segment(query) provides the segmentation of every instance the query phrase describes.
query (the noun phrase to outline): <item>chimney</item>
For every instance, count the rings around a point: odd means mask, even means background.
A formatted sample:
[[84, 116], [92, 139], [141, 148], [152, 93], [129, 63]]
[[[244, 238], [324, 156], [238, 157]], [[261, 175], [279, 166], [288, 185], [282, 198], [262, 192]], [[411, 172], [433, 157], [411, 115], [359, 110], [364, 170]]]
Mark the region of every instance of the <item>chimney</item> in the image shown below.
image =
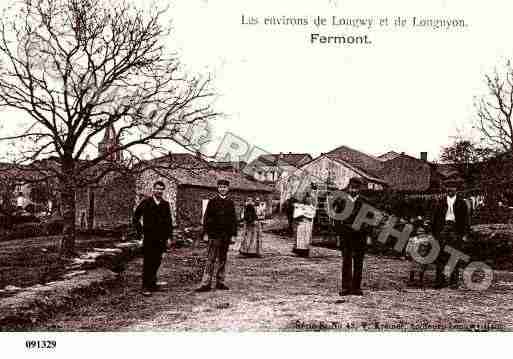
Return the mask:
[[420, 159], [423, 161], [427, 161], [427, 152], [420, 152]]

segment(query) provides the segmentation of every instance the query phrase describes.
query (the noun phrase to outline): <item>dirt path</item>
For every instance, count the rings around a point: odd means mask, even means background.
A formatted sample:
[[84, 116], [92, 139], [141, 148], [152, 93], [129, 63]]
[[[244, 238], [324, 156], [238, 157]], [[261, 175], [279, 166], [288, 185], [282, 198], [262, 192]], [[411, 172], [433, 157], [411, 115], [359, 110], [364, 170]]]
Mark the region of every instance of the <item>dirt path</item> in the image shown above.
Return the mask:
[[302, 259], [291, 254], [291, 239], [270, 234], [264, 234], [264, 257], [260, 259], [249, 259], [238, 257], [238, 244], [231, 247], [227, 272], [228, 291], [213, 291], [206, 293], [193, 293], [198, 284], [204, 256], [204, 248], [195, 256], [191, 249], [179, 249], [164, 259], [160, 279], [169, 282], [168, 289], [148, 298], [141, 295], [139, 291], [142, 258], [134, 261], [116, 287], [109, 289], [106, 294], [79, 307], [58, 316], [52, 320], [30, 330], [99, 330], [103, 331], [172, 330], [223, 330], [227, 331], [266, 330], [302, 330], [367, 328], [393, 329], [397, 327], [423, 329], [470, 328], [476, 325], [490, 329], [496, 328], [513, 329], [513, 293], [509, 283], [499, 283], [482, 293], [465, 290], [410, 289], [404, 285], [408, 263], [400, 260], [373, 256], [367, 256], [364, 278], [365, 297], [339, 297], [338, 292], [341, 259], [338, 251], [314, 247], [310, 258]]

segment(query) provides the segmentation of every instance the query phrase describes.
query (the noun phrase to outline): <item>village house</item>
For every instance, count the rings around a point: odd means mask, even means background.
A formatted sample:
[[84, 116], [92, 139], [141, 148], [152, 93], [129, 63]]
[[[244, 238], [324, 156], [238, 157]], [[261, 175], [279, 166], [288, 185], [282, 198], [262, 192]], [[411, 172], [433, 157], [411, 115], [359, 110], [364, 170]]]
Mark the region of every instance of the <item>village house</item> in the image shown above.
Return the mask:
[[313, 188], [324, 188], [328, 187], [342, 189], [346, 187], [350, 178], [355, 177], [363, 179], [369, 189], [374, 190], [381, 190], [385, 188], [386, 182], [378, 175], [383, 166], [381, 161], [364, 153], [345, 146], [341, 146], [327, 153], [324, 153], [290, 172], [290, 175], [281, 179], [277, 186], [280, 192], [280, 203], [283, 204], [290, 196], [300, 197]]
[[[236, 204], [237, 212], [240, 213], [244, 203], [248, 197], [258, 198], [266, 204], [266, 208], [271, 208], [272, 188], [264, 184], [249, 179], [243, 174], [233, 168], [221, 167], [206, 161], [196, 154], [184, 153], [171, 153], [162, 157], [139, 163], [133, 168], [125, 173], [113, 172], [104, 178], [96, 185], [81, 189], [77, 194], [76, 215], [76, 223], [80, 228], [97, 229], [112, 229], [130, 225], [135, 207], [143, 199], [147, 196], [151, 196], [154, 182], [158, 180], [163, 181], [166, 187], [163, 197], [170, 202], [174, 225], [181, 229], [200, 226], [202, 222], [202, 217], [208, 201], [217, 194], [217, 180], [226, 178], [230, 183], [230, 195]], [[111, 129], [107, 129], [105, 136], [99, 146], [99, 154], [104, 153], [114, 146], [118, 146], [115, 131]], [[123, 157], [119, 154], [111, 161], [121, 161]]]
[[101, 229], [115, 229], [129, 225], [133, 212], [133, 204], [135, 200], [135, 180], [131, 175], [116, 173], [111, 173], [102, 178], [97, 184], [78, 189], [76, 193], [76, 210], [75, 223], [78, 228], [82, 230]]
[[194, 227], [201, 225], [203, 215], [209, 200], [215, 197], [217, 193], [217, 181], [224, 178], [230, 182], [230, 197], [234, 200], [239, 217], [247, 197], [257, 198], [265, 203], [265, 207], [270, 211], [273, 188], [261, 183], [254, 181], [237, 171], [220, 170], [214, 166], [193, 154], [181, 153], [163, 157], [146, 162], [141, 166], [147, 166], [136, 179], [136, 204], [151, 192], [153, 183], [157, 180], [162, 180], [166, 186], [164, 197], [170, 202], [173, 219], [179, 228]]
[[[396, 192], [400, 192], [404, 194], [419, 194], [434, 193], [440, 190], [441, 183], [453, 178], [440, 173], [438, 165], [428, 162], [426, 152], [421, 152], [419, 159], [403, 153], [393, 156], [387, 156], [387, 160], [383, 160], [383, 167], [380, 172], [380, 176], [387, 184], [389, 189]], [[452, 175], [447, 166], [446, 171]]]
[[133, 204], [135, 200], [135, 178], [123, 164], [123, 155], [122, 151], [117, 151], [120, 146], [119, 139], [113, 126], [111, 125], [105, 131], [103, 139], [98, 143], [98, 156], [106, 156], [104, 161], [91, 168], [85, 176], [92, 176], [103, 171], [107, 173], [96, 183], [78, 188], [76, 192], [76, 208], [75, 223], [78, 228], [82, 230], [101, 229], [113, 229], [129, 225], [133, 212]]
[[8, 163], [0, 163], [0, 211], [6, 213], [14, 211], [23, 211], [38, 215], [48, 215], [57, 210], [58, 210], [59, 196], [57, 189], [57, 180], [48, 169], [58, 165], [55, 158], [52, 157], [47, 159], [36, 161], [30, 164], [23, 165]]
[[313, 157], [309, 154], [303, 153], [294, 153], [291, 152], [287, 153], [269, 154], [261, 155], [249, 164], [247, 169], [243, 172], [249, 173], [258, 181], [275, 185], [282, 177], [286, 177], [304, 164], [311, 161]]
[[460, 174], [452, 165], [431, 163], [427, 159], [427, 152], [421, 152], [419, 158], [402, 153], [391, 151], [379, 156], [373, 156], [346, 146], [341, 146], [331, 151], [323, 154], [297, 168], [290, 176], [279, 181], [278, 187], [280, 192], [280, 204], [283, 205], [287, 199], [294, 195], [300, 201], [305, 192], [313, 192], [315, 196], [327, 188], [334, 189], [342, 189], [346, 187], [351, 177], [361, 178], [369, 191], [384, 191], [403, 195], [428, 196], [435, 193], [439, 193], [442, 184], [461, 184], [462, 179]]
[[377, 155], [377, 159], [381, 160], [382, 161], [386, 161], [395, 158], [401, 154], [394, 151], [390, 151], [378, 156]]

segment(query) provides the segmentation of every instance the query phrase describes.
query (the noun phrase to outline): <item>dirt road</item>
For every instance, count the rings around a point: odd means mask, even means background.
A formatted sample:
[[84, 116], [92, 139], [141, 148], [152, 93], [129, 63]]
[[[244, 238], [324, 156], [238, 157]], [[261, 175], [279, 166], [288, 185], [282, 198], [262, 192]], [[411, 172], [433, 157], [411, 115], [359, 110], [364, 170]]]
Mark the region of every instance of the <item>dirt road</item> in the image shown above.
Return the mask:
[[151, 297], [143, 297], [139, 292], [142, 258], [132, 262], [124, 276], [116, 286], [107, 290], [106, 294], [70, 311], [58, 315], [50, 321], [31, 329], [40, 330], [137, 331], [141, 330], [164, 331], [172, 330], [185, 331], [209, 330], [241, 331], [383, 329], [506, 329], [513, 330], [513, 293], [510, 283], [497, 283], [485, 292], [476, 292], [464, 289], [454, 290], [412, 289], [405, 286], [408, 263], [397, 259], [368, 256], [365, 263], [364, 286], [365, 295], [344, 297], [338, 295], [341, 260], [339, 251], [322, 248], [313, 248], [310, 259], [298, 258], [291, 253], [292, 239], [268, 233], [264, 235], [264, 256], [260, 259], [241, 258], [238, 254], [238, 243], [231, 247], [227, 271], [227, 284], [231, 290], [195, 293], [201, 273], [205, 249], [196, 254], [189, 248], [176, 250], [164, 258], [160, 279], [170, 282], [165, 291], [156, 293]]

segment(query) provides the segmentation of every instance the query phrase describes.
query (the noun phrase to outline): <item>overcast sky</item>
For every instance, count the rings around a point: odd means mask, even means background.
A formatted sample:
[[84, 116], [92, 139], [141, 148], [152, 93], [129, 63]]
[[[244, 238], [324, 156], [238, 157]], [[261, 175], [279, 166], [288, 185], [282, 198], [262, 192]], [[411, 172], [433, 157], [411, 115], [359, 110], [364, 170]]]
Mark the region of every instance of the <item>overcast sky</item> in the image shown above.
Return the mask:
[[[174, 35], [169, 44], [177, 49], [184, 63], [190, 71], [201, 73], [211, 72], [214, 76], [213, 86], [220, 95], [215, 110], [225, 113], [225, 117], [214, 123], [215, 135], [214, 142], [219, 142], [225, 131], [229, 131], [270, 152], [307, 152], [315, 155], [345, 145], [376, 155], [392, 150], [418, 156], [420, 151], [427, 151], [431, 160], [438, 157], [441, 146], [449, 143], [457, 128], [464, 128], [475, 115], [472, 98], [485, 92], [483, 75], [513, 56], [512, 34], [513, 23], [510, 19], [513, 7], [508, 1], [493, 0], [476, 2], [443, 0], [372, 0], [343, 1], [331, 0], [292, 1], [276, 0], [176, 0], [170, 4], [169, 14], [173, 21]], [[468, 28], [453, 31], [418, 29], [373, 29], [369, 30], [329, 27], [318, 29], [313, 25], [301, 27], [272, 27], [241, 25], [242, 14], [249, 16], [293, 16], [310, 17], [320, 15], [328, 17], [407, 16], [465, 18]], [[313, 45], [308, 42], [313, 31], [329, 35], [367, 34], [374, 44], [367, 46]]]
[[[380, 154], [390, 150], [418, 155], [419, 151], [428, 151], [430, 160], [438, 157], [441, 146], [447, 144], [458, 128], [464, 128], [474, 116], [473, 97], [485, 92], [483, 75], [513, 56], [511, 15], [513, 7], [508, 1], [423, 0], [351, 1], [279, 1], [264, 0], [254, 1], [189, 0], [176, 2], [171, 10], [174, 19], [175, 33], [184, 62], [196, 69], [207, 67], [215, 70], [217, 88], [222, 95], [217, 108], [231, 116], [215, 124], [219, 136], [226, 129], [271, 152], [306, 152], [318, 154], [344, 144], [372, 154]], [[454, 31], [408, 30], [339, 30], [333, 27], [317, 30], [315, 26], [301, 27], [270, 27], [241, 25], [241, 14], [259, 16], [283, 15], [296, 16], [335, 15], [341, 17], [364, 16], [422, 16], [464, 18], [469, 28]], [[335, 35], [368, 33], [374, 43], [368, 47], [355, 47], [311, 45], [308, 38], [312, 31]]]

